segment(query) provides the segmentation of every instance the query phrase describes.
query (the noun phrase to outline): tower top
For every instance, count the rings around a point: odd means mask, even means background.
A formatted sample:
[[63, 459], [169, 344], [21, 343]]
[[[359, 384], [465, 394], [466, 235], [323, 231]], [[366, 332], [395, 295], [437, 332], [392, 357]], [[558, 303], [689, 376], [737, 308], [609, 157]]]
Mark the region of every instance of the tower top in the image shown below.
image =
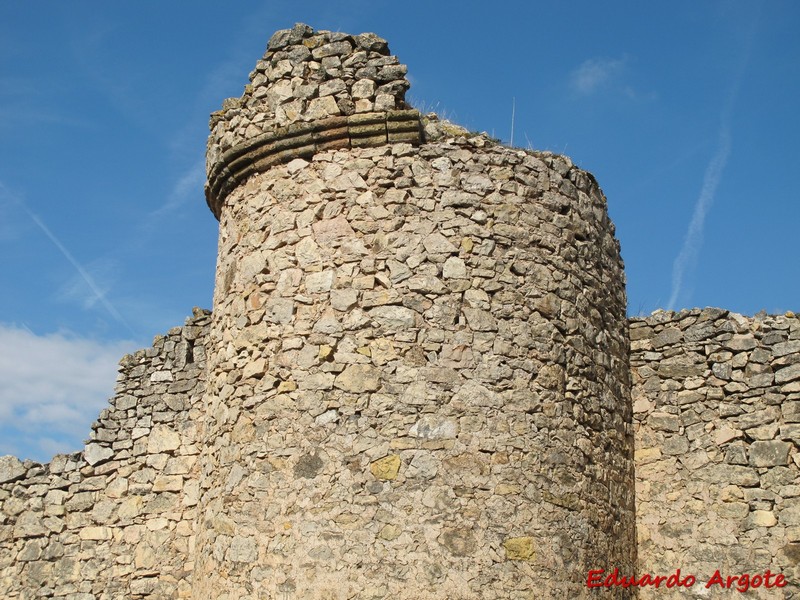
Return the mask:
[[328, 31], [317, 31], [304, 24], [297, 24], [292, 28], [276, 32], [269, 41], [266, 53], [258, 62], [241, 97], [225, 99], [221, 110], [211, 115], [207, 155], [207, 176], [206, 197], [210, 208], [218, 218], [226, 195], [251, 175], [297, 157], [308, 157], [322, 150], [352, 147], [377, 146], [393, 142], [409, 142], [417, 144], [421, 141], [420, 114], [405, 103], [405, 92], [411, 86], [406, 78], [407, 67], [391, 54], [386, 40], [372, 33], [353, 35]]

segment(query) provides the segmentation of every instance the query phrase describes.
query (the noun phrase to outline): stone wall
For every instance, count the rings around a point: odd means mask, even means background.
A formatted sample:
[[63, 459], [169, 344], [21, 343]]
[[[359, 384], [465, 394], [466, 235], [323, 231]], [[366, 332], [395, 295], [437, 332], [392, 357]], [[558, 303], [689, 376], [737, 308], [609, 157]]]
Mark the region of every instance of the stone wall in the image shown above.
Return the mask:
[[[244, 96], [213, 120], [208, 161], [210, 205], [220, 217], [219, 254], [208, 362], [207, 417], [202, 459], [201, 506], [194, 585], [195, 597], [226, 599], [285, 598], [559, 598], [578, 596], [585, 588], [585, 572], [601, 560], [634, 569], [632, 438], [624, 283], [621, 259], [602, 193], [593, 178], [563, 157], [506, 148], [435, 121], [404, 128], [407, 138], [395, 138], [389, 125], [406, 89], [405, 72], [380, 38], [318, 32], [300, 26], [275, 35]], [[314, 136], [331, 120], [362, 108], [375, 115], [374, 135], [358, 138], [351, 127], [336, 146], [321, 146]], [[281, 137], [295, 134], [289, 115], [309, 122], [306, 141], [280, 153], [263, 148], [289, 148]], [[253, 138], [240, 107], [249, 107]], [[325, 115], [311, 111], [325, 100]]]
[[0, 457], [0, 597], [4, 599], [55, 598], [74, 600], [169, 598], [189, 597], [196, 507], [198, 501], [197, 436], [203, 413], [201, 404], [205, 381], [205, 334], [210, 318], [207, 312], [198, 310], [185, 326], [172, 329], [166, 336], [157, 337], [152, 348], [122, 358], [115, 396], [93, 425], [84, 452], [57, 456], [44, 465], [9, 457]]
[[[722, 575], [781, 573], [792, 583], [782, 590], [761, 588], [751, 591], [751, 598], [792, 598], [800, 596], [800, 356], [800, 318], [794, 315], [747, 318], [717, 308], [677, 312], [659, 312], [648, 318], [631, 320], [633, 395], [636, 428], [637, 528], [639, 543], [639, 573], [670, 574], [678, 568], [697, 577], [698, 583], [680, 597], [730, 597], [731, 591], [704, 587], [718, 568]], [[640, 598], [664, 597], [665, 591], [649, 588]]]

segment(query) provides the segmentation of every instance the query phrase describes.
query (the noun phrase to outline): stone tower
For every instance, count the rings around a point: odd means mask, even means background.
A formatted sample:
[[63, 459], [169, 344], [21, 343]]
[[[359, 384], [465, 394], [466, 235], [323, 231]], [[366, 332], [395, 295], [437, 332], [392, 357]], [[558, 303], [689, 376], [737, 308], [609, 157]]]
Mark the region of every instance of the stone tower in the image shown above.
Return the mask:
[[593, 177], [561, 156], [510, 148], [413, 110], [404, 100], [407, 70], [375, 34], [349, 35], [296, 26], [273, 35], [241, 98], [227, 100], [212, 117], [207, 159], [207, 200], [221, 224], [213, 317], [208, 343], [208, 367], [193, 597], [224, 600], [274, 598], [566, 598], [586, 595], [586, 571], [611, 565], [628, 574], [635, 571], [633, 455], [623, 266], [603, 195]]

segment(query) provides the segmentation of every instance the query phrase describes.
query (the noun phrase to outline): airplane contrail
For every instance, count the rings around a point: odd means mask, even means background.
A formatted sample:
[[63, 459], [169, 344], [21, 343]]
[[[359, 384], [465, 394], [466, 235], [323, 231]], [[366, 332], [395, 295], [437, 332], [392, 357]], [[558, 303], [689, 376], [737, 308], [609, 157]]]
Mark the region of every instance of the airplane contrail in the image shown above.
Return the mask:
[[672, 291], [666, 310], [673, 310], [682, 289], [686, 269], [692, 266], [696, 259], [702, 242], [705, 219], [713, 201], [731, 150], [732, 143], [730, 131], [727, 124], [723, 124], [720, 130], [719, 139], [716, 152], [706, 169], [700, 194], [696, 202], [692, 216], [683, 245], [673, 264], [672, 285]]
[[686, 272], [696, 261], [702, 242], [706, 217], [713, 202], [732, 148], [731, 124], [734, 106], [749, 62], [763, 4], [759, 5], [743, 45], [744, 51], [720, 116], [720, 127], [716, 151], [706, 169], [700, 193], [695, 204], [691, 220], [681, 249], [673, 264], [672, 289], [667, 309], [674, 310], [682, 289]]
[[115, 320], [127, 328], [134, 337], [138, 337], [136, 333], [118, 311], [105, 296], [92, 277], [57, 237], [37, 215], [30, 210], [21, 199], [15, 195], [11, 194], [7, 187], [0, 181], [0, 191], [4, 195], [12, 200], [19, 205], [73, 267], [88, 286], [97, 299]]

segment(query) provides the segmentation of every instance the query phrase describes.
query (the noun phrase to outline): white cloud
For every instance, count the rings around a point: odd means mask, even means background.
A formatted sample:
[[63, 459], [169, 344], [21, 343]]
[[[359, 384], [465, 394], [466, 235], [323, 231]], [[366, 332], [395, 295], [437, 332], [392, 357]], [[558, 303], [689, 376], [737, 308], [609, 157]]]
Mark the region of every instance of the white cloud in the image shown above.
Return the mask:
[[26, 440], [24, 448], [17, 441], [15, 449], [27, 457], [34, 457], [38, 460], [47, 460], [54, 448], [64, 452], [65, 439], [72, 451], [81, 449], [82, 440], [88, 437], [91, 425], [113, 394], [119, 360], [127, 353], [135, 350], [133, 342], [119, 341], [106, 342], [76, 337], [61, 333], [37, 335], [26, 328], [0, 322], [0, 421], [6, 429], [18, 430]]
[[[573, 90], [579, 93], [588, 95], [593, 93], [603, 87], [608, 85], [621, 76], [625, 69], [628, 58], [624, 57], [620, 59], [598, 58], [592, 58], [585, 61], [576, 69], [570, 74], [570, 84]], [[626, 93], [630, 93], [630, 88], [626, 88]]]

